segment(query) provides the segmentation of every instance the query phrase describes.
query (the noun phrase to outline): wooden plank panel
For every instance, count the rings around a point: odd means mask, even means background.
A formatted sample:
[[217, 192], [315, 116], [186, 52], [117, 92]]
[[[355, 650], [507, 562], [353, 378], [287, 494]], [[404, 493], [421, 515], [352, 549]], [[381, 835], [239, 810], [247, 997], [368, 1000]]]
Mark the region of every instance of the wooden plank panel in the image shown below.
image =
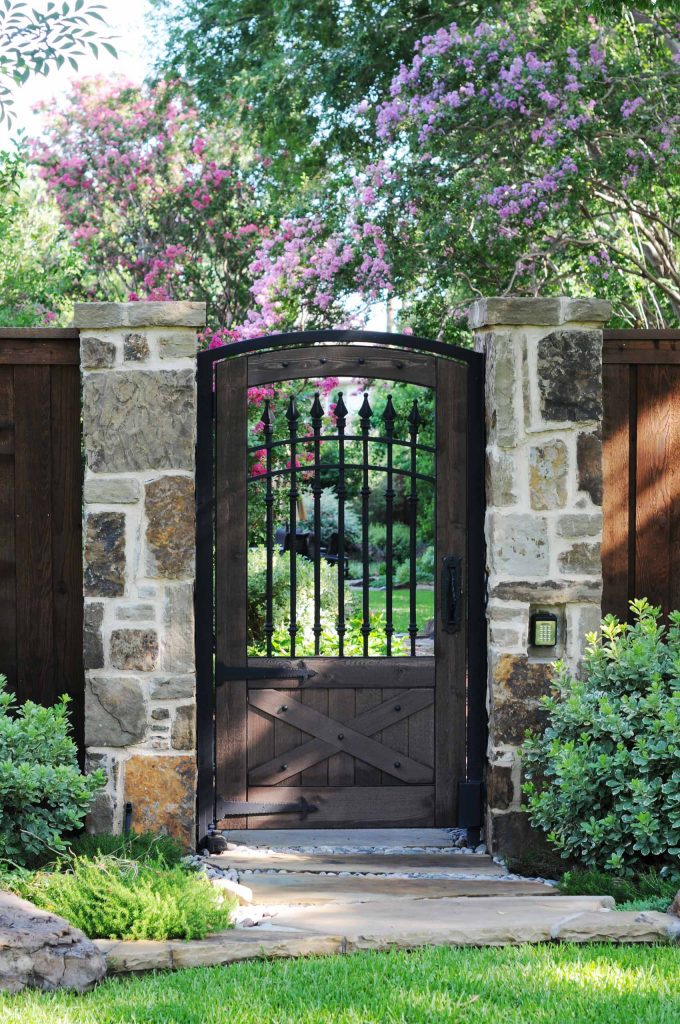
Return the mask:
[[[355, 718], [355, 697], [356, 691], [351, 689], [327, 691], [328, 695], [328, 706], [327, 710], [330, 717], [344, 723], [348, 723]], [[346, 786], [354, 784], [354, 758], [344, 752], [330, 756], [328, 763], [328, 784], [332, 786]], [[303, 784], [307, 784], [306, 773], [303, 777]]]
[[652, 603], [661, 605], [665, 614], [674, 607], [678, 593], [680, 561], [677, 549], [680, 527], [680, 414], [678, 407], [680, 377], [674, 367], [646, 366], [638, 370], [638, 408], [636, 457], [637, 465], [637, 494], [635, 572], [637, 596], [648, 596]]
[[0, 341], [0, 365], [65, 365], [78, 366], [80, 361], [78, 340], [69, 341], [4, 339]]
[[[435, 680], [435, 657], [425, 657], [414, 659], [406, 657], [382, 658], [319, 658], [289, 659], [256, 657], [248, 659], [248, 666], [259, 670], [269, 667], [284, 671], [312, 670], [315, 674], [303, 680], [285, 679], [285, 689], [311, 689], [322, 688], [339, 689], [343, 688], [358, 689], [366, 687], [370, 689], [433, 687]], [[248, 689], [269, 689], [276, 685], [275, 679], [249, 679]]]
[[[466, 427], [466, 370], [460, 365], [440, 359], [437, 369], [436, 422], [437, 530], [436, 537], [437, 565], [449, 554], [463, 557], [463, 593], [467, 592], [468, 567], [466, 563], [467, 488]], [[463, 616], [463, 627], [456, 633], [445, 633], [441, 626], [439, 604], [438, 579], [435, 583], [435, 647], [436, 669], [435, 752], [436, 806], [434, 825], [441, 826], [456, 825], [457, 783], [465, 777], [465, 719], [466, 639], [467, 615]], [[473, 472], [482, 472], [482, 466], [470, 467]]]
[[[357, 715], [362, 719], [379, 709], [383, 702], [382, 689], [368, 688], [361, 688], [355, 689], [355, 708]], [[381, 782], [381, 773], [378, 769], [355, 760], [354, 772], [355, 776], [355, 786], [379, 786]], [[432, 672], [432, 681], [434, 685], [434, 672]], [[433, 688], [430, 692], [434, 693]]]
[[630, 563], [630, 504], [635, 501], [634, 473], [631, 481], [631, 453], [634, 467], [635, 453], [630, 451], [631, 419], [635, 414], [635, 407], [631, 397], [631, 385], [635, 380], [635, 375], [628, 366], [603, 366], [603, 381], [604, 414], [603, 419], [603, 527], [602, 550], [603, 590], [603, 613], [612, 613], [625, 621], [628, 617], [628, 602], [634, 591], [634, 568]]
[[[300, 786], [317, 786], [328, 785], [330, 781], [329, 774], [329, 762], [325, 758], [302, 771], [300, 777]], [[323, 714], [328, 714], [330, 690], [305, 690], [295, 696], [304, 704]], [[343, 693], [352, 695], [352, 691], [340, 691]], [[346, 780], [341, 784], [347, 784]]]
[[[382, 730], [379, 738], [380, 742], [390, 749], [400, 754], [409, 755], [409, 744], [408, 737], [409, 733], [408, 720], [404, 718]], [[393, 775], [382, 772], [381, 785], [394, 785], [395, 781]], [[414, 752], [413, 759], [420, 763], [424, 763], [424, 759], [420, 756], [420, 752]], [[389, 692], [382, 692], [383, 699], [389, 698]]]
[[52, 609], [51, 484], [50, 368], [46, 366], [19, 366], [14, 369], [15, 432], [16, 598], [17, 620], [17, 691], [21, 700], [31, 699], [41, 703], [51, 703], [54, 695], [53, 684], [55, 665]]
[[80, 377], [78, 369], [68, 366], [54, 366], [51, 371], [51, 480], [52, 502], [52, 591], [54, 636], [56, 640], [54, 685], [56, 694], [67, 693], [72, 697], [71, 711], [77, 742], [82, 747], [84, 739], [84, 674], [82, 653], [83, 607], [81, 499], [80, 412]]
[[[372, 828], [396, 826], [403, 827], [427, 827], [433, 818], [434, 786], [428, 785], [403, 787], [306, 787], [277, 787], [275, 791], [268, 787], [252, 787], [249, 792], [249, 800], [271, 802], [274, 791], [277, 801], [298, 802], [301, 797], [319, 807], [319, 811], [302, 820], [294, 815], [251, 816], [248, 820], [250, 828], [281, 828], [358, 827], [367, 826]], [[218, 824], [220, 828], [233, 828], [233, 819], [227, 819]]]
[[390, 350], [367, 346], [326, 345], [253, 354], [248, 359], [248, 386], [299, 378], [334, 376], [366, 377], [405, 381], [426, 386], [435, 386], [436, 360], [430, 356], [402, 350]]
[[395, 752], [378, 742], [357, 731], [350, 726], [338, 722], [291, 697], [282, 705], [280, 691], [259, 690], [250, 693], [250, 701], [273, 716], [284, 720], [302, 731], [327, 742], [338, 750], [345, 751], [387, 772], [395, 778], [414, 783], [430, 781], [431, 773], [426, 767], [402, 754], [395, 760]]
[[[286, 721], [275, 719], [274, 724], [274, 757], [279, 759], [280, 773], [286, 780], [285, 784], [296, 786], [301, 785], [301, 776], [299, 772], [289, 777], [287, 770], [284, 766], [288, 764], [288, 759], [292, 752], [295, 752], [308, 737]], [[279, 705], [284, 706], [294, 695], [294, 691], [281, 689], [278, 693], [280, 698]], [[252, 704], [257, 703], [252, 698], [252, 693], [250, 697]], [[277, 796], [273, 797], [277, 800], [281, 798]]]
[[9, 367], [0, 367], [0, 671], [7, 676], [10, 689], [14, 690], [16, 686], [17, 670], [16, 626], [16, 582], [14, 460], [14, 401], [13, 370]]
[[[228, 667], [243, 666], [246, 658], [247, 558], [247, 510], [246, 501], [247, 471], [246, 448], [247, 413], [246, 368], [245, 360], [226, 360], [218, 364], [216, 375], [216, 577], [215, 591], [216, 659]], [[247, 688], [245, 680], [228, 682], [217, 689], [216, 710], [216, 789], [221, 798], [232, 800], [247, 800]], [[243, 827], [246, 819], [233, 819], [231, 828]]]
[[[433, 691], [415, 689], [411, 691], [392, 693], [390, 699], [359, 714], [344, 723], [369, 736], [377, 733], [390, 722], [406, 719], [429, 705], [431, 710], [434, 698]], [[249, 784], [276, 784], [286, 781], [296, 773], [326, 757], [335, 749], [324, 740], [312, 739], [300, 745], [287, 756], [287, 769], [281, 767], [281, 758], [272, 757], [269, 761], [261, 763], [249, 772]], [[379, 772], [375, 781], [380, 782]], [[368, 691], [362, 691], [363, 696]]]

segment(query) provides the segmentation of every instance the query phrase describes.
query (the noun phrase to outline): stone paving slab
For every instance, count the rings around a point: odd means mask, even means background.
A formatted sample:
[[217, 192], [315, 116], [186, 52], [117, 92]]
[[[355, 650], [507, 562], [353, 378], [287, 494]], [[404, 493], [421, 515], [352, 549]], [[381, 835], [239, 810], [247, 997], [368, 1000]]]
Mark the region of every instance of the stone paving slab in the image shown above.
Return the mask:
[[439, 875], [465, 873], [481, 874], [500, 877], [507, 873], [504, 867], [495, 863], [490, 856], [481, 854], [424, 853], [419, 854], [312, 854], [304, 852], [288, 853], [268, 852], [243, 848], [207, 857], [206, 862], [215, 866], [239, 871], [250, 870], [269, 870], [316, 873], [334, 871], [348, 871], [356, 873], [379, 874], [419, 872]]
[[417, 848], [444, 849], [453, 847], [453, 836], [448, 829], [420, 829], [416, 828], [398, 829], [383, 828], [369, 829], [352, 829], [334, 828], [330, 829], [290, 829], [224, 830], [220, 833], [227, 841], [251, 847], [262, 847], [286, 849], [310, 847], [349, 847], [359, 850], [371, 847], [383, 849], [413, 847]]
[[537, 881], [506, 881], [494, 879], [481, 879], [403, 878], [391, 876], [369, 876], [361, 875], [349, 877], [317, 876], [290, 874], [260, 874], [246, 877], [255, 903], [264, 905], [287, 904], [353, 903], [406, 897], [433, 898], [438, 899], [450, 897], [541, 896], [557, 896], [557, 889]]
[[499, 946], [552, 941], [588, 942], [604, 939], [620, 942], [667, 942], [676, 939], [680, 924], [669, 915], [646, 912], [611, 912], [612, 897], [531, 896], [520, 899], [509, 897], [490, 897], [486, 899], [455, 898], [438, 900], [386, 899], [366, 904], [273, 908], [275, 916], [257, 927], [225, 931], [199, 941], [132, 942], [94, 941], [105, 956], [110, 974], [226, 964], [253, 958], [271, 958], [344, 954], [361, 950], [409, 949], [424, 945], [467, 946]]
[[[408, 898], [376, 900], [366, 904], [330, 904], [306, 906], [272, 907], [271, 929], [294, 928], [315, 935], [342, 935], [350, 949], [385, 949], [392, 946], [405, 949], [425, 945], [469, 945], [478, 946], [544, 942], [551, 939], [553, 931], [563, 918], [614, 906], [612, 897], [553, 896], [510, 897], [418, 899]], [[267, 927], [258, 926], [265, 935]]]

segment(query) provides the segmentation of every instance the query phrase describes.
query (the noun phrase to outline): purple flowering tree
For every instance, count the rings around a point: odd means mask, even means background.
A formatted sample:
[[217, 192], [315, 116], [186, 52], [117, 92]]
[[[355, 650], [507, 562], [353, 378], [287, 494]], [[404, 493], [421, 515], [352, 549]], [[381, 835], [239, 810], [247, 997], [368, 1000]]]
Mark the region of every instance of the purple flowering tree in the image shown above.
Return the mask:
[[471, 298], [481, 293], [595, 292], [612, 298], [620, 324], [661, 325], [676, 323], [680, 312], [678, 130], [680, 111], [678, 26], [671, 17], [624, 14], [604, 26], [569, 4], [536, 3], [465, 31], [452, 24], [418, 41], [411, 61], [402, 65], [379, 103], [362, 102], [357, 112], [382, 142], [383, 156], [353, 180], [358, 200], [386, 229], [396, 291], [405, 298], [407, 316], [419, 332], [455, 337], [455, 321]]

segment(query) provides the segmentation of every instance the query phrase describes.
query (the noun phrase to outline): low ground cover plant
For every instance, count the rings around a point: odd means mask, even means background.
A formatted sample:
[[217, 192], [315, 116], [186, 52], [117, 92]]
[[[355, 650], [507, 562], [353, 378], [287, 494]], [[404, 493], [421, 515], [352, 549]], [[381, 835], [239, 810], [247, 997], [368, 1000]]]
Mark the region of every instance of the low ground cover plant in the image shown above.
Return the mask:
[[528, 737], [522, 755], [527, 782], [524, 787], [531, 823], [546, 832], [548, 839], [569, 861], [629, 878], [646, 869], [671, 877], [680, 873], [680, 612], [670, 613], [668, 627], [661, 625], [661, 611], [642, 598], [630, 604], [635, 618], [632, 624], [621, 623], [611, 614], [603, 620], [599, 634], [589, 634], [581, 678], [577, 678], [563, 662], [557, 662], [553, 694], [542, 699], [549, 718], [544, 734]]
[[79, 856], [57, 862], [51, 870], [19, 871], [3, 878], [3, 884], [40, 907], [65, 918], [91, 938], [122, 939], [201, 939], [210, 932], [229, 927], [231, 913], [235, 904], [212, 885], [205, 876], [180, 864], [169, 865], [160, 854], [140, 860], [128, 860], [112, 855]]
[[84, 776], [78, 765], [76, 745], [71, 737], [68, 716], [68, 698], [63, 696], [54, 707], [44, 707], [29, 701], [18, 707], [8, 690], [6, 677], [0, 674], [0, 860], [23, 866], [39, 863], [67, 849], [69, 835], [80, 831], [92, 798], [105, 782], [105, 775], [100, 769]]
[[611, 895], [616, 901], [617, 909], [624, 910], [651, 909], [665, 912], [674, 899], [678, 886], [678, 881], [671, 878], [666, 878], [654, 871], [644, 871], [630, 877], [626, 877], [595, 869], [574, 869], [564, 873], [559, 884], [560, 893], [564, 895]]
[[147, 832], [139, 833], [131, 831], [123, 834], [104, 833], [93, 835], [84, 832], [69, 842], [69, 851], [76, 856], [87, 857], [112, 856], [126, 860], [147, 861], [154, 861], [162, 859], [168, 867], [180, 864], [184, 856], [183, 848], [174, 838], [161, 833]]

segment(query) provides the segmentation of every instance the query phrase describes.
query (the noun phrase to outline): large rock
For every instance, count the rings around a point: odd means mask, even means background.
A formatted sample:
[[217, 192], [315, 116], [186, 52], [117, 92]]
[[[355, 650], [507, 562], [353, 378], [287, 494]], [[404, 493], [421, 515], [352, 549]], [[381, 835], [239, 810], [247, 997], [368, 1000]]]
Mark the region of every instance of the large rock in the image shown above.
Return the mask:
[[194, 371], [186, 370], [144, 371], [140, 370], [87, 374], [83, 387], [83, 422], [88, 466], [94, 471], [114, 473], [150, 469], [193, 469], [195, 432]]
[[551, 929], [551, 939], [574, 943], [609, 942], [636, 943], [664, 943], [680, 940], [680, 921], [670, 915], [651, 911], [634, 911], [612, 912], [603, 909], [599, 911], [588, 911], [568, 916]]
[[68, 988], [83, 992], [93, 987], [106, 973], [105, 958], [98, 948], [79, 930], [72, 927], [64, 919], [41, 909], [11, 893], [0, 891], [0, 990], [16, 993], [27, 987], [49, 990]]
[[590, 497], [594, 505], [601, 506], [603, 499], [602, 441], [600, 430], [588, 433], [579, 433], [577, 441], [577, 465], [579, 490], [586, 492]]
[[566, 445], [561, 440], [552, 440], [531, 448], [529, 459], [530, 497], [532, 510], [546, 510], [564, 507], [567, 499], [567, 484], [568, 462]]
[[101, 628], [102, 627], [104, 606], [102, 602], [87, 602], [84, 608], [83, 637], [83, 667], [88, 670], [101, 669], [104, 665], [104, 652]]
[[549, 568], [548, 526], [545, 520], [533, 513], [511, 513], [503, 516], [497, 512], [492, 512], [489, 517], [490, 540], [492, 571], [498, 575], [522, 578], [526, 576], [545, 576]]
[[111, 632], [111, 662], [114, 668], [129, 671], [152, 671], [158, 666], [159, 652], [158, 634], [153, 629], [118, 629]]
[[117, 512], [90, 513], [86, 519], [84, 557], [85, 564], [84, 579], [84, 593], [88, 596], [116, 597], [124, 595], [126, 563], [125, 542], [125, 514]]
[[162, 637], [161, 665], [164, 672], [185, 674], [193, 672], [195, 663], [194, 634], [194, 605], [193, 586], [189, 583], [181, 583], [166, 588], [163, 612], [164, 629]]

